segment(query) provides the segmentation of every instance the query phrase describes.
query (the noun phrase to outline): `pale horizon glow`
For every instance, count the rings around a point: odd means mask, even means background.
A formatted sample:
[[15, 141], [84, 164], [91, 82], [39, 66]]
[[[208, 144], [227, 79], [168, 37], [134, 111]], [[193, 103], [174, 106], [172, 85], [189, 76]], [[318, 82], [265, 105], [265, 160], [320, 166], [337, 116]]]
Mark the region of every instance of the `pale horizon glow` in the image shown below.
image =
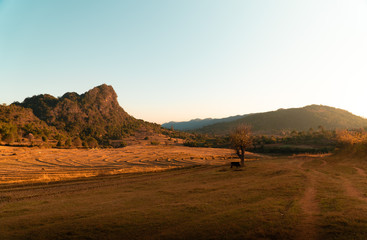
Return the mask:
[[57, 97], [69, 92], [83, 93], [94, 87], [105, 83], [114, 87], [120, 104], [131, 116], [151, 122], [185, 121], [198, 118], [217, 118], [317, 104], [340, 108], [362, 117], [367, 116], [367, 0], [328, 0], [322, 1], [266, 0], [262, 1], [228, 0], [140, 1], [130, 0], [67, 0], [59, 1], [37, 0], [0, 0], [0, 103], [9, 104], [37, 94], [47, 93]]

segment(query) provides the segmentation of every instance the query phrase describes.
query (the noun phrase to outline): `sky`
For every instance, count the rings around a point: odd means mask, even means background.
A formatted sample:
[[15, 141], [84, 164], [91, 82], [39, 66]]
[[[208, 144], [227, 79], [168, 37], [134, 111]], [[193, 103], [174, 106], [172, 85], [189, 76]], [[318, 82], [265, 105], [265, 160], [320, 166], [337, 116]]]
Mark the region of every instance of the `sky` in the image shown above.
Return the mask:
[[137, 118], [153, 122], [184, 121], [196, 118], [220, 118], [241, 114], [270, 111], [282, 108], [300, 107], [312, 104], [321, 104], [344, 109], [363, 117], [367, 117], [367, 0], [199, 0], [45, 0], [0, 0], [0, 103], [10, 104], [15, 101], [23, 101], [26, 97], [47, 93], [58, 97], [67, 92], [83, 93], [94, 87], [105, 83], [113, 86], [118, 96], [118, 101], [125, 111]]

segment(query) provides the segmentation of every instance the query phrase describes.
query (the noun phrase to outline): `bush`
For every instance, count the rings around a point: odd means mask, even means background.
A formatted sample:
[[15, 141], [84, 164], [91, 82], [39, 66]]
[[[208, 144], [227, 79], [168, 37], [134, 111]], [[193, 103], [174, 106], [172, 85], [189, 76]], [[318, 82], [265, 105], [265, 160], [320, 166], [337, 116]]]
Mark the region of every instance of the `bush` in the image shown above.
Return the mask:
[[96, 139], [92, 137], [87, 137], [87, 140], [86, 138], [85, 142], [87, 146], [86, 147], [92, 148], [96, 148], [98, 147], [98, 143]]
[[65, 146], [67, 147], [71, 147], [72, 145], [72, 143], [70, 138], [68, 138], [65, 142]]
[[62, 140], [59, 140], [56, 145], [56, 147], [60, 147], [64, 146], [64, 142], [63, 144]]
[[83, 143], [81, 139], [78, 137], [77, 137], [73, 139], [73, 145], [76, 147], [81, 147]]
[[13, 141], [14, 143], [14, 138], [13, 134], [6, 134], [2, 137], [2, 141], [3, 140], [8, 144], [12, 143]]
[[190, 141], [188, 140], [184, 142], [184, 146], [193, 147], [199, 147], [199, 143], [195, 141]]
[[339, 131], [337, 134], [337, 138], [339, 150], [344, 152], [359, 155], [366, 155], [367, 153], [367, 132], [363, 130], [357, 130], [351, 131], [345, 130], [343, 131]]
[[128, 145], [124, 142], [121, 142], [119, 146], [119, 148], [122, 148], [127, 146]]
[[151, 141], [151, 145], [159, 145], [161, 143], [158, 141]]

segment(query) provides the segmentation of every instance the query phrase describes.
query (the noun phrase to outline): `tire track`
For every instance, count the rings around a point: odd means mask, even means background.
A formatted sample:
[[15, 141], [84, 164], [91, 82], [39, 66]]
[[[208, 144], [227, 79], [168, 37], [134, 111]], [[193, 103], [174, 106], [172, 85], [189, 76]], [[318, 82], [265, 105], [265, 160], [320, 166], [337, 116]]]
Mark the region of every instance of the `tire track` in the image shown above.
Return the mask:
[[315, 181], [313, 177], [312, 176], [309, 180], [308, 184], [304, 193], [304, 195], [300, 201], [301, 207], [302, 210], [305, 216], [302, 220], [300, 230], [296, 239], [303, 240], [318, 239], [318, 233], [316, 225], [317, 219], [317, 215], [320, 213], [317, 201], [316, 200], [316, 192]]
[[[301, 209], [304, 215], [298, 228], [298, 233], [296, 237], [297, 240], [305, 240], [318, 239], [319, 231], [317, 224], [318, 220], [318, 216], [320, 213], [319, 205], [316, 199], [317, 191], [316, 184], [316, 180], [318, 172], [314, 170], [308, 171], [304, 168], [304, 164], [308, 161], [313, 160], [306, 158], [301, 158], [303, 159], [296, 163], [297, 167], [301, 169], [307, 177], [306, 185], [305, 190], [303, 197], [299, 201]], [[321, 166], [328, 164], [323, 159]]]
[[356, 199], [366, 202], [367, 202], [367, 197], [356, 188], [355, 188], [353, 184], [349, 179], [343, 177], [339, 178], [342, 180], [344, 189], [346, 194], [350, 197]]
[[155, 179], [160, 179], [168, 174], [171, 177], [175, 177], [182, 176], [196, 172], [209, 171], [214, 168], [218, 168], [218, 166], [213, 167], [211, 166], [196, 166], [198, 167], [180, 168], [159, 172], [147, 173], [125, 174], [119, 174], [93, 177], [82, 179], [65, 181], [53, 182], [47, 184], [43, 183], [17, 185], [0, 186], [0, 207], [5, 204], [18, 201], [43, 197], [56, 196], [77, 192], [86, 191], [93, 189], [114, 186], [124, 185], [134, 183], [151, 181]]

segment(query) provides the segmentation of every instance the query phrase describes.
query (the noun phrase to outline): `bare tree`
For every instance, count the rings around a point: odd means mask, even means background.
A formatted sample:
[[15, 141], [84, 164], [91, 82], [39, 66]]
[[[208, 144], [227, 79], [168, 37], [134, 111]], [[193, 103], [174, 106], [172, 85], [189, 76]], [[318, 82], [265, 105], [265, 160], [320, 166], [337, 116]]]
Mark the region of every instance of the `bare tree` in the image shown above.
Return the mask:
[[241, 166], [244, 166], [245, 152], [246, 149], [252, 146], [252, 136], [251, 127], [247, 125], [240, 125], [236, 127], [236, 128], [230, 135], [230, 140], [232, 147], [236, 150], [236, 154], [237, 154], [241, 161]]

